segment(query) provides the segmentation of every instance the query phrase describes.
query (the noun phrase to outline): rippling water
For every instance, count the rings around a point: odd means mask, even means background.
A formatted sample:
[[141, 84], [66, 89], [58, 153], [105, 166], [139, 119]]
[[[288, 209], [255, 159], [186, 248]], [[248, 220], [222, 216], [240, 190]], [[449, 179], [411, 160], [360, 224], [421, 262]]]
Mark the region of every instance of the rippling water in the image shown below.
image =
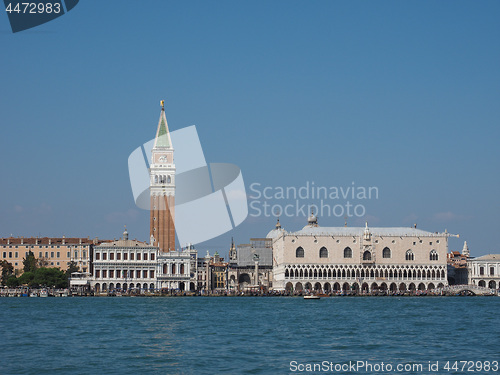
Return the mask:
[[[283, 297], [242, 297], [124, 298], [0, 298], [0, 374], [95, 374], [99, 373], [128, 374], [156, 373], [161, 374], [275, 374], [298, 373], [290, 371], [290, 362], [305, 363], [364, 361], [392, 363], [427, 363], [431, 361], [463, 360], [484, 361], [500, 360], [500, 297], [364, 297], [324, 298], [317, 301]], [[442, 370], [428, 373], [454, 373]], [[409, 374], [423, 372], [403, 372]]]

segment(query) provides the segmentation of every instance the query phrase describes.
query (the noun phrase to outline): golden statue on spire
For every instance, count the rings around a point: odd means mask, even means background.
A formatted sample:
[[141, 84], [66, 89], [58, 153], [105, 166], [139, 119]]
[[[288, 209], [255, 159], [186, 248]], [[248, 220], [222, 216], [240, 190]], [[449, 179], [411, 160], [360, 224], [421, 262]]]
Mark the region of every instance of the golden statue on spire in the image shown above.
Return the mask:
[[163, 111], [164, 109], [164, 100], [161, 100], [160, 102], [162, 109]]

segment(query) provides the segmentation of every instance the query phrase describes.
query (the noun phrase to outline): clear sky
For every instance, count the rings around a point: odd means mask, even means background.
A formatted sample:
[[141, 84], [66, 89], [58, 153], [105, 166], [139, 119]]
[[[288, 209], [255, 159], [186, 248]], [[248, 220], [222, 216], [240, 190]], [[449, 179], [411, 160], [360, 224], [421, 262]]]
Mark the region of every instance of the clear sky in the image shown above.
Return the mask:
[[[207, 161], [234, 163], [241, 168], [248, 193], [253, 182], [263, 187], [303, 187], [307, 182], [326, 187], [376, 186], [379, 199], [350, 200], [365, 207], [366, 217], [349, 217], [347, 225], [410, 226], [417, 222], [419, 229], [460, 233], [460, 239], [450, 239], [450, 250], [460, 250], [466, 239], [473, 256], [500, 252], [496, 237], [500, 223], [499, 175], [500, 65], [500, 1], [246, 1], [81, 1], [69, 14], [36, 28], [12, 35], [6, 13], [0, 15], [1, 68], [0, 100], [1, 158], [0, 236], [61, 236], [119, 238], [126, 224], [132, 238], [149, 240], [149, 213], [136, 208], [130, 188], [127, 161], [130, 152], [154, 136], [160, 112], [159, 99], [165, 99], [167, 117], [171, 131], [196, 124]], [[251, 216], [235, 230], [198, 246], [199, 250], [227, 254], [232, 235], [237, 243], [247, 243], [250, 237], [262, 237], [275, 226], [275, 217]], [[306, 217], [282, 217], [281, 222], [286, 230], [297, 230], [306, 224]], [[319, 217], [321, 226], [344, 226], [344, 217]], [[292, 201], [274, 199], [269, 203], [296, 204]], [[332, 203], [346, 204], [342, 199]]]

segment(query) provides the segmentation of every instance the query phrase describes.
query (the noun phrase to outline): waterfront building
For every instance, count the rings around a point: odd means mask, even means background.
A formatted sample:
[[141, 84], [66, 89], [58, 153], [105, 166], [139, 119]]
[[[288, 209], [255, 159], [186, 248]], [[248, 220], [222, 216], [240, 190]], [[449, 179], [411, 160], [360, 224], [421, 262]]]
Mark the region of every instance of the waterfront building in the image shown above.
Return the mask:
[[482, 287], [486, 287], [492, 289], [500, 289], [500, 254], [490, 254], [475, 258], [468, 258], [467, 263], [469, 278], [469, 285], [474, 285]]
[[469, 250], [466, 240], [463, 247], [462, 253], [457, 251], [453, 251], [447, 254], [448, 281], [450, 285], [461, 285], [468, 284], [468, 274], [467, 261], [469, 257]]
[[266, 236], [272, 239], [273, 249], [273, 290], [301, 290], [370, 292], [383, 290], [398, 291], [433, 289], [447, 285], [447, 253], [449, 233], [428, 232], [415, 228], [369, 228], [367, 223], [365, 227], [320, 227], [316, 216], [312, 213], [305, 227], [299, 231], [287, 232], [279, 224]]
[[151, 244], [158, 246], [161, 252], [175, 251], [175, 174], [174, 151], [165, 114], [164, 103], [162, 99], [160, 117], [152, 151], [150, 170], [150, 232]]
[[273, 267], [272, 254], [272, 239], [266, 238], [251, 238], [249, 244], [241, 244], [236, 247], [233, 240], [229, 253], [230, 257], [228, 274], [229, 280], [229, 289], [234, 290], [241, 291], [249, 289], [262, 289], [267, 290], [272, 287], [272, 271]]
[[158, 260], [158, 248], [136, 240], [129, 240], [127, 230], [125, 230], [122, 239], [99, 245], [94, 247], [93, 273], [88, 280], [91, 289], [97, 292], [134, 289], [145, 290], [154, 290], [156, 287], [156, 276]]
[[197, 290], [206, 293], [210, 293], [215, 292], [219, 293], [228, 291], [228, 277], [229, 263], [224, 261], [224, 258], [220, 257], [217, 251], [212, 257], [207, 250], [206, 256], [197, 258]]
[[208, 270], [208, 266], [210, 259], [210, 255], [208, 251], [207, 251], [206, 255], [207, 256], [203, 257], [198, 256], [197, 261], [197, 267], [196, 278], [197, 280], [196, 285], [196, 289], [199, 291], [207, 291], [208, 289], [208, 283], [209, 285], [208, 278], [209, 273]]
[[185, 291], [192, 291], [196, 290], [196, 274], [197, 252], [192, 245], [180, 251], [159, 252], [157, 266], [157, 289], [163, 289]]
[[93, 246], [102, 242], [96, 238], [95, 239], [83, 238], [69, 238], [63, 237], [14, 237], [0, 238], [0, 261], [5, 260], [12, 264], [16, 273], [22, 273], [23, 269], [23, 261], [31, 250], [39, 263], [39, 266], [48, 267], [56, 267], [62, 270], [66, 270], [71, 262], [74, 262], [79, 268], [81, 272], [91, 272], [91, 257]]

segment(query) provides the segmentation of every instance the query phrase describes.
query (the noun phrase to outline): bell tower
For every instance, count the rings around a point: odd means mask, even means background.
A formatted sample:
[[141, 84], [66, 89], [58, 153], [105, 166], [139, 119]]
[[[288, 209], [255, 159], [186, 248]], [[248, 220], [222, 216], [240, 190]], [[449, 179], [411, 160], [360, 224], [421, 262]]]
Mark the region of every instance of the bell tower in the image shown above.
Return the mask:
[[175, 178], [174, 149], [172, 145], [171, 139], [165, 114], [164, 101], [161, 101], [161, 111], [152, 153], [150, 168], [150, 232], [151, 244], [159, 247], [161, 252], [175, 251]]

